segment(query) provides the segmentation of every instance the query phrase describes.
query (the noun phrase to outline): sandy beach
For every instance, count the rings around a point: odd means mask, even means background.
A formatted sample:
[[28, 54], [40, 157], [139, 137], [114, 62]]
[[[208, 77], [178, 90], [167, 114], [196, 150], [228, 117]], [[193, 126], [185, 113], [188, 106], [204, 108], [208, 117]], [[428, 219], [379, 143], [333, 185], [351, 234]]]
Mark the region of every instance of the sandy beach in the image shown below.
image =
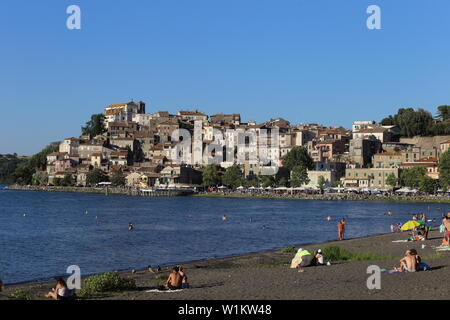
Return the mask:
[[[368, 237], [301, 246], [312, 251], [328, 245], [338, 245], [356, 253], [372, 253], [378, 256], [393, 256], [382, 260], [341, 262], [332, 262], [331, 266], [310, 267], [304, 268], [304, 273], [288, 267], [294, 254], [277, 251], [263, 252], [228, 258], [192, 262], [184, 265], [192, 288], [176, 292], [146, 292], [157, 287], [168, 273], [168, 267], [163, 267], [161, 272], [155, 274], [144, 269], [134, 272], [124, 272], [120, 275], [135, 278], [138, 290], [103, 295], [95, 299], [138, 300], [155, 300], [180, 299], [203, 300], [234, 299], [240, 300], [269, 299], [295, 300], [300, 299], [330, 299], [334, 300], [345, 299], [355, 300], [366, 299], [450, 299], [448, 289], [450, 282], [448, 275], [450, 260], [450, 251], [437, 252], [432, 246], [440, 246], [442, 235], [437, 231], [431, 231], [428, 241], [412, 242], [391, 242], [407, 238], [405, 234], [399, 233], [378, 235]], [[366, 267], [373, 265], [388, 269], [398, 265], [398, 261], [407, 249], [416, 248], [424, 261], [430, 265], [431, 270], [414, 273], [381, 273], [381, 289], [369, 290], [366, 285], [368, 276]], [[7, 286], [0, 296], [4, 301], [13, 292], [20, 288], [33, 299], [46, 299], [42, 296], [54, 285], [50, 283], [29, 283]]]

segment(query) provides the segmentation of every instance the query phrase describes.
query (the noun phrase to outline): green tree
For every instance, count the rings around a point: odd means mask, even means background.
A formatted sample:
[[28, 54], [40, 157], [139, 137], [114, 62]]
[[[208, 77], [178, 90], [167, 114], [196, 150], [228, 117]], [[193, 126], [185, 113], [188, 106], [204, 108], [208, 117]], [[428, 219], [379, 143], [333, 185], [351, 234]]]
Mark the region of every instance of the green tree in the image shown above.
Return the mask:
[[123, 186], [126, 184], [126, 180], [124, 175], [123, 175], [122, 171], [118, 170], [120, 171], [115, 171], [112, 175], [111, 179], [111, 183], [116, 186]]
[[301, 185], [309, 183], [309, 180], [307, 170], [304, 166], [300, 165], [297, 165], [292, 169], [290, 183], [291, 187], [300, 187]]
[[437, 108], [438, 112], [438, 116], [437, 116], [441, 121], [445, 121], [450, 120], [450, 106], [448, 105], [442, 105]]
[[274, 187], [276, 185], [275, 182], [275, 177], [273, 176], [261, 175], [260, 178], [261, 186], [265, 188], [269, 187]]
[[386, 184], [392, 187], [393, 188], [395, 188], [397, 186], [398, 182], [398, 180], [394, 173], [390, 173], [387, 178], [386, 180]]
[[436, 180], [435, 180], [430, 177], [425, 175], [425, 176], [422, 177], [419, 183], [419, 190], [423, 192], [430, 193], [434, 193], [438, 186]]
[[285, 177], [280, 177], [282, 178], [278, 179], [276, 185], [278, 185], [280, 187], [287, 187], [289, 180]]
[[89, 135], [93, 137], [103, 134], [106, 130], [104, 123], [105, 118], [103, 114], [99, 113], [101, 114], [93, 114], [90, 121], [86, 122], [86, 126], [81, 128], [82, 134], [85, 135]]
[[64, 186], [74, 186], [75, 184], [75, 180], [71, 174], [65, 174], [63, 180], [62, 178], [61, 185]]
[[450, 187], [450, 150], [447, 150], [447, 151], [441, 154], [439, 161], [439, 175], [440, 185], [447, 191]]
[[17, 167], [12, 176], [15, 183], [25, 185], [31, 184], [33, 179], [33, 175], [37, 170], [44, 171], [46, 170], [47, 162], [47, 155], [51, 153], [55, 152], [59, 150], [59, 142], [53, 142], [47, 146], [42, 150], [38, 153], [29, 158], [26, 162], [22, 163]]
[[98, 169], [95, 169], [93, 170], [87, 174], [86, 179], [86, 184], [92, 186], [93, 186], [101, 182], [106, 182], [109, 180], [108, 177], [102, 170]]
[[13, 176], [12, 176], [17, 167], [22, 163], [26, 162], [26, 159], [22, 158], [18, 158], [16, 154], [12, 155], [8, 154], [6, 155], [0, 155], [0, 184], [9, 184], [14, 182]]
[[241, 170], [239, 166], [235, 165], [232, 166], [227, 168], [223, 176], [222, 180], [223, 184], [230, 187], [235, 188], [243, 184], [243, 175]]
[[48, 180], [48, 176], [46, 172], [44, 171], [36, 171], [32, 176], [32, 184], [35, 185], [46, 185]]
[[220, 178], [219, 171], [216, 164], [210, 164], [205, 167], [205, 168], [202, 174], [202, 182], [203, 186], [207, 187], [216, 186], [221, 183], [220, 182]]
[[419, 188], [420, 182], [427, 172], [426, 167], [422, 166], [417, 166], [405, 169], [404, 168], [401, 172], [400, 177], [400, 184], [407, 187], [414, 188]]
[[32, 167], [28, 161], [26, 162], [21, 164], [17, 167], [12, 176], [15, 183], [22, 185], [30, 185], [32, 182], [32, 178], [35, 171]]
[[322, 176], [319, 176], [318, 179], [318, 186], [321, 191], [324, 190], [327, 180]]
[[314, 166], [313, 160], [305, 147], [297, 147], [299, 146], [292, 148], [282, 159], [283, 166], [287, 168], [288, 170], [292, 171], [294, 167], [298, 166], [302, 166], [306, 169], [312, 170]]
[[254, 176], [249, 176], [245, 179], [244, 184], [244, 186], [249, 187], [255, 187], [255, 188], [260, 186], [260, 180], [258, 176], [252, 175]]
[[431, 129], [435, 122], [434, 118], [429, 112], [423, 109], [414, 110], [413, 108], [400, 108], [396, 115], [385, 118], [381, 121], [381, 125], [397, 125], [400, 129], [400, 136], [403, 137], [426, 136], [432, 134]]

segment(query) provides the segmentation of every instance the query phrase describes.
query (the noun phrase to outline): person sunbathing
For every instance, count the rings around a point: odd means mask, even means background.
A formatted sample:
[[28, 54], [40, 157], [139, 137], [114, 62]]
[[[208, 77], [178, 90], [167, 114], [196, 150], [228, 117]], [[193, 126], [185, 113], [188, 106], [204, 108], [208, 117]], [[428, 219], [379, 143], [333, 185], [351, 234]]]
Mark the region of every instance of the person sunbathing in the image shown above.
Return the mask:
[[418, 257], [417, 253], [416, 255], [411, 252], [412, 250], [416, 251], [413, 249], [411, 250], [407, 250], [405, 254], [405, 257], [400, 260], [400, 267], [398, 268], [394, 268], [394, 270], [401, 272], [416, 272], [417, 270], [418, 261]]
[[182, 277], [179, 272], [179, 268], [178, 267], [174, 267], [166, 282], [165, 286], [164, 284], [164, 289], [169, 290], [177, 290], [182, 289]]

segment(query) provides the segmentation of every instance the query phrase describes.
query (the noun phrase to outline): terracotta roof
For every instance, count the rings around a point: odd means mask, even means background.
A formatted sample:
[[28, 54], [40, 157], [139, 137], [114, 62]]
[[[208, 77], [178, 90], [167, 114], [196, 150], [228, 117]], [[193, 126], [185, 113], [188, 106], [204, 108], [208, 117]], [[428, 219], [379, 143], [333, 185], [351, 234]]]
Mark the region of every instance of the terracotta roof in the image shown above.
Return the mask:
[[128, 104], [134, 103], [132, 100], [131, 102], [127, 102], [114, 104], [109, 105], [105, 107], [105, 109], [108, 108], [116, 108], [121, 107]]

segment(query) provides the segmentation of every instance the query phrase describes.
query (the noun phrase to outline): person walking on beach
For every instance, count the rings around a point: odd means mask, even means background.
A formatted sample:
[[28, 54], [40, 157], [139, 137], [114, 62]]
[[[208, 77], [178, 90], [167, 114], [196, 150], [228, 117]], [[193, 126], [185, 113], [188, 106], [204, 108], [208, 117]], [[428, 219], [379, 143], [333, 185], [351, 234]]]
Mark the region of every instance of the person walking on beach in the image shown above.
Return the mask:
[[338, 239], [339, 241], [344, 240], [344, 236], [345, 230], [346, 225], [345, 218], [342, 218], [339, 222], [337, 226], [338, 228]]

